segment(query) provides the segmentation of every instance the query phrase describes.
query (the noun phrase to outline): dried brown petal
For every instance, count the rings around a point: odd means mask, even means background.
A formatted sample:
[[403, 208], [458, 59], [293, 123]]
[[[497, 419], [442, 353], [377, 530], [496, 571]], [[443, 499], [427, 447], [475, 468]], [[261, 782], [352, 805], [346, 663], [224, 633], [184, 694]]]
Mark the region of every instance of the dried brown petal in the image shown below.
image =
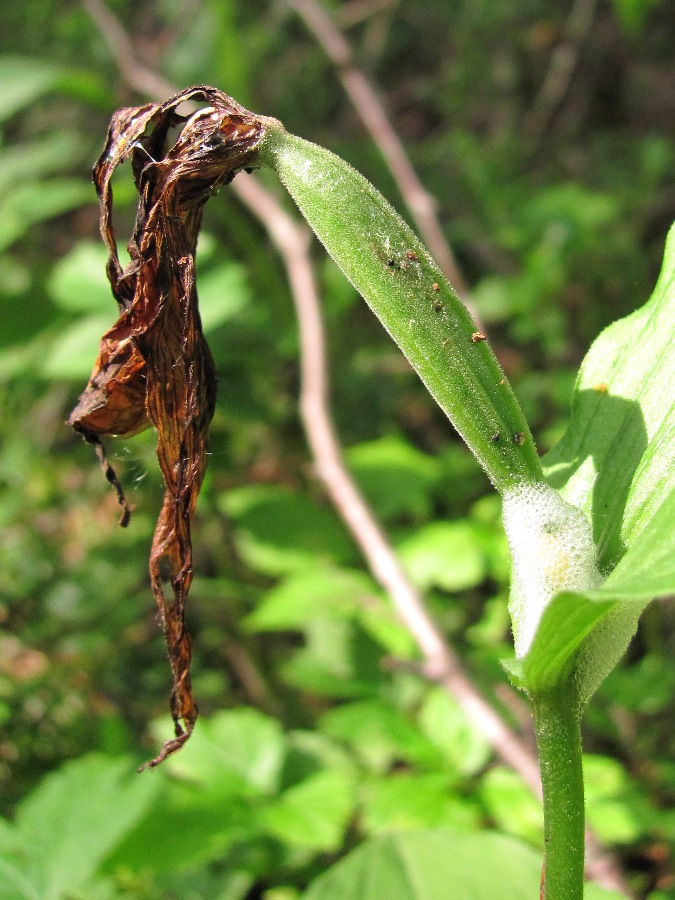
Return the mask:
[[[241, 169], [255, 165], [257, 147], [263, 135], [264, 120], [250, 113], [217, 89], [201, 86], [183, 91], [164, 103], [117, 110], [112, 118], [105, 148], [93, 171], [101, 208], [101, 233], [109, 249], [107, 272], [121, 317], [102, 338], [91, 378], [68, 422], [95, 446], [107, 477], [114, 485], [124, 509], [122, 524], [128, 522], [129, 508], [99, 439], [105, 435], [131, 436], [151, 424], [158, 433], [157, 455], [166, 490], [150, 553], [150, 582], [162, 619], [173, 676], [171, 706], [176, 735], [147, 766], [156, 765], [187, 741], [198, 715], [190, 684], [191, 643], [184, 622], [185, 604], [192, 577], [191, 519], [206, 466], [207, 433], [215, 405], [215, 370], [203, 333], [197, 305], [194, 258], [203, 207], [207, 199]], [[129, 158], [140, 197], [134, 232], [128, 247], [131, 261], [125, 269], [120, 264], [112, 221], [113, 196], [110, 181], [115, 168]], [[208, 106], [184, 117], [176, 110], [187, 101], [204, 101]], [[163, 583], [170, 582], [169, 598]]]

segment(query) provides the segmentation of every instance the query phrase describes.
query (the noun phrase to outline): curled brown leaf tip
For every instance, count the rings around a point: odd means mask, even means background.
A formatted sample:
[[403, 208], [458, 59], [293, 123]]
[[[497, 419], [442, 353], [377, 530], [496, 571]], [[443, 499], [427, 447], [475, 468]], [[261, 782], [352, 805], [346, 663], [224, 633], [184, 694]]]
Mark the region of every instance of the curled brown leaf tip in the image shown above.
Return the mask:
[[[154, 767], [186, 742], [198, 716], [190, 685], [191, 642], [184, 623], [185, 604], [192, 577], [191, 519], [206, 466], [207, 433], [215, 405], [215, 374], [213, 361], [202, 331], [197, 301], [194, 258], [204, 203], [219, 187], [230, 182], [238, 171], [256, 165], [256, 150], [264, 133], [264, 120], [248, 112], [215, 88], [200, 86], [183, 91], [163, 103], [118, 110], [112, 118], [104, 151], [94, 167], [94, 181], [101, 205], [101, 234], [109, 249], [107, 272], [120, 314], [115, 324], [103, 335], [91, 377], [68, 422], [92, 444], [123, 508], [121, 524], [126, 526], [131, 511], [99, 438], [108, 435], [130, 436], [152, 425], [158, 432], [157, 454], [166, 489], [150, 552], [150, 581], [162, 620], [173, 677], [171, 708], [176, 734], [146, 766]], [[128, 245], [131, 262], [124, 269], [120, 264], [112, 221], [113, 196], [110, 182], [114, 169], [130, 158], [139, 197], [134, 233]], [[178, 106], [196, 101], [207, 105], [193, 113], [179, 114]]]

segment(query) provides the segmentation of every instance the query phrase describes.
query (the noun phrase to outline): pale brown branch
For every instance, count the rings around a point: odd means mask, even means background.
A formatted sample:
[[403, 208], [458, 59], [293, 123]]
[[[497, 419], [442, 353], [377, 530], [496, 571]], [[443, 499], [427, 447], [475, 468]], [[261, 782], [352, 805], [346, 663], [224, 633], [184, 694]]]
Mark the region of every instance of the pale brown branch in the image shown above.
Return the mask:
[[[333, 64], [354, 107], [381, 153], [398, 187], [402, 197], [424, 242], [448, 279], [468, 306], [469, 291], [436, 215], [435, 200], [426, 190], [420, 181], [374, 87], [363, 72], [354, 63], [350, 46], [332, 20], [315, 0], [286, 0], [287, 4], [303, 19]], [[472, 315], [476, 318], [474, 310], [470, 308]]]
[[173, 86], [160, 75], [139, 63], [130, 39], [119, 21], [102, 0], [81, 0], [82, 5], [97, 27], [101, 35], [107, 43], [119, 70], [127, 84], [141, 94], [154, 98], [163, 99], [168, 95], [175, 93]]
[[[536, 794], [541, 795], [537, 761], [527, 742], [514, 733], [476, 689], [464, 672], [460, 661], [449, 646], [427, 611], [421, 598], [404, 573], [394, 551], [346, 468], [330, 412], [323, 322], [309, 249], [311, 237], [309, 230], [286, 213], [273, 195], [252, 176], [240, 173], [231, 185], [237, 197], [264, 226], [286, 266], [298, 318], [301, 348], [301, 416], [317, 472], [331, 500], [358, 544], [374, 577], [391, 597], [396, 613], [415, 639], [423, 658], [423, 670], [426, 676], [440, 683], [456, 700], [472, 724], [485, 736], [498, 758], [518, 773]], [[175, 88], [136, 60], [130, 40], [115, 18], [115, 27], [109, 27], [112, 15], [99, 0], [81, 0], [107, 41], [121, 73], [129, 85], [142, 94], [164, 97], [175, 92]], [[587, 874], [604, 887], [626, 891], [617, 864], [587, 833]], [[94, 8], [105, 11], [105, 17], [90, 12]]]
[[549, 126], [569, 87], [584, 42], [592, 25], [597, 7], [597, 0], [574, 0], [565, 28], [564, 38], [552, 53], [548, 70], [537, 95], [524, 119], [524, 131], [532, 141], [538, 142]]
[[384, 10], [394, 6], [395, 0], [348, 0], [336, 13], [336, 18], [341, 28], [350, 28]]

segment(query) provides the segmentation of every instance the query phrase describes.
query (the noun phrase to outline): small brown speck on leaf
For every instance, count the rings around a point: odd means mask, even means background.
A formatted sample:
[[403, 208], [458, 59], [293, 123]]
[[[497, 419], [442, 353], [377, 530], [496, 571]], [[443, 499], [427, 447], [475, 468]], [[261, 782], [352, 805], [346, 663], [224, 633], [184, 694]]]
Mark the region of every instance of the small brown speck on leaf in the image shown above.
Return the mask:
[[[238, 170], [255, 165], [257, 146], [263, 134], [263, 122], [217, 89], [201, 86], [184, 90], [165, 102], [118, 110], [112, 117], [105, 147], [94, 168], [94, 180], [100, 203], [102, 236], [109, 249], [107, 273], [119, 312], [118, 321], [102, 337], [92, 375], [68, 421], [94, 448], [123, 508], [121, 525], [129, 522], [130, 509], [101, 442], [101, 436], [117, 435], [128, 437], [152, 426], [157, 430], [157, 454], [166, 489], [151, 548], [149, 568], [152, 589], [161, 616], [173, 678], [171, 705], [175, 735], [146, 766], [155, 766], [184, 744], [192, 731], [198, 713], [190, 682], [191, 642], [184, 621], [185, 605], [192, 578], [191, 520], [206, 467], [208, 429], [215, 406], [216, 374], [198, 311], [194, 260], [204, 204], [219, 187], [230, 182]], [[130, 159], [139, 201], [134, 231], [128, 246], [131, 262], [124, 269], [120, 263], [112, 221], [113, 196], [110, 182], [116, 167]], [[176, 109], [188, 100], [209, 104], [197, 112], [182, 117]], [[170, 582], [167, 594], [162, 581]]]
[[524, 432], [516, 432], [513, 437], [514, 443], [521, 446], [525, 443], [525, 436]]
[[471, 339], [473, 343], [477, 343], [486, 340], [486, 335], [479, 331], [472, 333]]
[[500, 434], [499, 432], [495, 432], [490, 438], [490, 442], [497, 443], [500, 439]]
[[411, 250], [407, 250], [405, 253], [406, 258], [410, 261], [416, 261], [418, 260], [418, 256], [415, 252]]
[[603, 383], [594, 384], [593, 389], [594, 391], [600, 393], [606, 393], [609, 389], [609, 385], [603, 382]]
[[433, 283], [432, 288], [432, 289], [434, 292], [438, 292], [440, 291], [440, 287], [438, 283]]

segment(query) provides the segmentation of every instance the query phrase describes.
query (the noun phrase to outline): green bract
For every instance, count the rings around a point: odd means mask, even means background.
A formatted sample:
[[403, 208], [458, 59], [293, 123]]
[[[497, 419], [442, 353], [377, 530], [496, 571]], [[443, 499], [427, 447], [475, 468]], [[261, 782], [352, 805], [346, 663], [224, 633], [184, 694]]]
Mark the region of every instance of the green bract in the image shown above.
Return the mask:
[[558, 595], [547, 608], [524, 668], [525, 684], [531, 692], [547, 691], [572, 669], [582, 703], [588, 699], [621, 657], [637, 625], [639, 615], [651, 599], [672, 594], [675, 587], [675, 406], [673, 399], [675, 367], [675, 226], [667, 239], [662, 272], [650, 301], [635, 313], [607, 328], [597, 339], [581, 367], [575, 391], [570, 424], [564, 438], [544, 459], [546, 475], [562, 496], [582, 509], [590, 519], [598, 551], [598, 566], [607, 577], [599, 589]]

